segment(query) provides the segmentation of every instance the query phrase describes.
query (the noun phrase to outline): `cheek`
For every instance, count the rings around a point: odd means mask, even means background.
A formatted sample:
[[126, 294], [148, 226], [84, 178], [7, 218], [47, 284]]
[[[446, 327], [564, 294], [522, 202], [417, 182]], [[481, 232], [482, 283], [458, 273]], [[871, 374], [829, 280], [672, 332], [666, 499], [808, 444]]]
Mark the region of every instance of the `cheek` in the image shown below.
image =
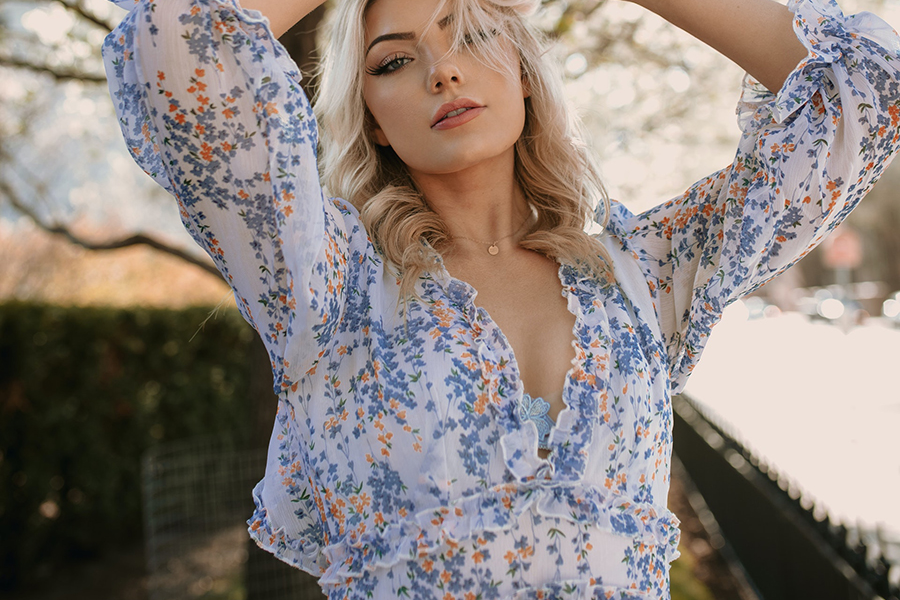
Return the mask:
[[365, 103], [375, 121], [374, 125], [378, 129], [382, 130], [385, 135], [392, 137], [403, 130], [404, 123], [408, 123], [411, 108], [409, 96], [387, 93], [383, 90], [373, 89], [377, 86], [372, 86], [364, 95]]

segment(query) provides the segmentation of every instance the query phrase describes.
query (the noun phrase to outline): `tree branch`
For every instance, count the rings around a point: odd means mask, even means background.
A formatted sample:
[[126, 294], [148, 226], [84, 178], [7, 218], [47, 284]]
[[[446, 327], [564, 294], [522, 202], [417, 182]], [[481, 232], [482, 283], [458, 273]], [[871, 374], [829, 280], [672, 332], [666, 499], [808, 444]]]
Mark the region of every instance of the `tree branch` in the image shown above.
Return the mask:
[[111, 33], [115, 26], [105, 21], [92, 12], [86, 9], [82, 1], [83, 0], [68, 1], [70, 0], [56, 0], [67, 9], [73, 12], [85, 20]]
[[71, 70], [59, 70], [48, 65], [43, 65], [35, 64], [19, 59], [0, 56], [0, 66], [16, 68], [22, 68], [41, 73], [46, 73], [52, 76], [58, 81], [65, 81], [74, 80], [93, 83], [104, 83], [107, 81], [105, 76], [98, 75]]
[[0, 180], [0, 192], [6, 196], [12, 207], [28, 217], [41, 229], [52, 234], [64, 237], [71, 243], [91, 251], [111, 250], [140, 245], [144, 245], [189, 263], [217, 277], [222, 277], [217, 269], [210, 263], [180, 249], [169, 245], [154, 238], [141, 234], [137, 234], [116, 240], [101, 242], [93, 242], [80, 237], [63, 224], [59, 223], [54, 224], [46, 222], [20, 199], [15, 191], [4, 181]]

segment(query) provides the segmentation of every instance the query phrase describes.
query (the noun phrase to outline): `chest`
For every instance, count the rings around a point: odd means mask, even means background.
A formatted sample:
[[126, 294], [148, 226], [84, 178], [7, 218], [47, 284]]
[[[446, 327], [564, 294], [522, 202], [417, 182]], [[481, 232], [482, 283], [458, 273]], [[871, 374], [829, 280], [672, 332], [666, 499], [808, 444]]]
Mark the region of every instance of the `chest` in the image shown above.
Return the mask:
[[475, 305], [486, 313], [503, 334], [514, 355], [525, 392], [534, 397], [541, 397], [551, 404], [549, 414], [553, 419], [563, 407], [563, 385], [576, 353], [573, 347], [575, 316], [569, 311], [559, 276], [559, 264], [536, 253], [527, 253], [494, 268], [482, 265], [475, 268], [457, 268], [453, 275], [476, 289]]
[[[643, 350], [628, 310], [624, 308], [616, 288], [579, 278], [572, 267], [538, 262], [519, 269], [464, 273], [453, 266], [422, 279], [405, 318], [397, 309], [396, 280], [388, 273], [380, 286], [365, 286], [369, 278], [359, 279], [332, 340], [321, 353], [317, 368], [301, 381], [291, 403], [291, 414], [306, 428], [297, 435], [310, 440], [310, 470], [346, 464], [348, 469], [375, 468], [379, 489], [399, 481], [389, 467], [415, 474], [417, 484], [441, 496], [452, 485], [468, 494], [514, 477], [524, 481], [552, 463], [555, 477], [565, 481], [588, 477], [603, 484], [616, 478], [608, 472], [612, 462], [624, 469], [633, 455], [651, 456], [669, 422], [663, 405], [649, 400], [664, 397], [664, 379], [655, 377], [660, 354]], [[537, 452], [534, 428], [525, 425], [518, 402], [522, 390], [551, 404], [549, 415], [556, 426], [551, 432], [550, 453]], [[398, 497], [400, 491], [393, 488], [385, 497]], [[638, 320], [644, 311], [634, 311]]]

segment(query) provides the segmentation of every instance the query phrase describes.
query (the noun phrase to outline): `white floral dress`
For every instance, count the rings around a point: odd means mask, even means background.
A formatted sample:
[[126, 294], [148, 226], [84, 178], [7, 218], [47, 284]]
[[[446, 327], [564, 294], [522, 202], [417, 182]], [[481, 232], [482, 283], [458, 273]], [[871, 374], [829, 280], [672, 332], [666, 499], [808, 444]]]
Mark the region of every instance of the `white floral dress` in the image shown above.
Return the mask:
[[257, 508], [249, 532], [265, 550], [317, 576], [328, 598], [488, 599], [493, 598], [669, 598], [669, 563], [678, 556], [679, 521], [666, 507], [670, 470], [672, 415], [670, 397], [683, 387], [725, 305], [791, 266], [847, 215], [880, 175], [899, 145], [898, 39], [891, 28], [868, 13], [846, 18], [834, 3], [796, 2], [794, 25], [809, 53], [775, 96], [748, 80], [739, 110], [743, 135], [733, 164], [693, 185], [684, 195], [637, 216], [616, 202], [602, 239], [612, 258], [616, 281], [604, 284], [560, 263], [559, 279], [576, 323], [573, 333], [577, 356], [564, 384], [565, 407], [549, 434], [550, 458], [537, 456], [537, 428], [516, 410], [523, 393], [515, 357], [501, 330], [474, 301], [475, 289], [439, 268], [417, 282], [422, 301], [412, 303], [408, 331], [398, 308], [398, 279], [371, 243], [352, 205], [323, 196], [316, 165], [317, 129], [296, 68], [259, 13], [244, 10], [233, 0], [117, 0], [131, 11], [103, 45], [111, 92], [127, 145], [138, 164], [177, 199], [185, 225], [232, 286], [240, 311], [263, 338], [271, 360], [279, 406], [265, 476], [254, 491]]

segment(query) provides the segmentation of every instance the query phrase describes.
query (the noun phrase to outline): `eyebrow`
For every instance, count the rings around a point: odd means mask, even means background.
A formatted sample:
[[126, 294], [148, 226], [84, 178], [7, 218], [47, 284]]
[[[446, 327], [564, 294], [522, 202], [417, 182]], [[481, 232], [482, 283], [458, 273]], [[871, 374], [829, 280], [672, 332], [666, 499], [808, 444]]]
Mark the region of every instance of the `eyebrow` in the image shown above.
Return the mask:
[[[398, 33], [390, 33], [379, 36], [371, 42], [366, 51], [366, 56], [376, 44], [387, 41], [396, 40], [408, 41], [416, 39], [416, 34], [413, 32], [402, 32]], [[452, 13], [439, 20], [437, 24], [440, 29], [445, 29], [453, 19]]]

